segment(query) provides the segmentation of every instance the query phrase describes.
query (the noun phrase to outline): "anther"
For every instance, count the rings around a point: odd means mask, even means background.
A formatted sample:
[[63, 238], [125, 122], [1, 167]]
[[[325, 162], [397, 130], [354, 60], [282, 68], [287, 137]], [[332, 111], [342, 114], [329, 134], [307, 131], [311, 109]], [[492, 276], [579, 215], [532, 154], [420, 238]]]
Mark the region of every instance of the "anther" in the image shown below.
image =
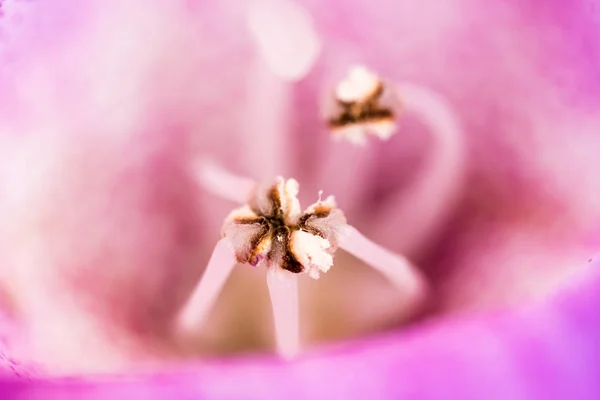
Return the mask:
[[324, 202], [320, 199], [302, 212], [297, 197], [299, 187], [298, 182], [293, 179], [285, 180], [279, 176], [275, 181], [257, 186], [252, 192], [248, 205], [233, 210], [226, 219], [222, 231], [222, 237], [229, 240], [237, 261], [255, 266], [263, 265], [270, 269], [279, 268], [294, 273], [305, 273], [317, 280], [322, 272], [327, 272], [333, 263], [333, 255], [337, 249], [339, 231], [346, 222], [343, 212], [336, 207], [334, 197], [328, 197]]
[[369, 134], [376, 136], [383, 140], [389, 139], [396, 130], [396, 114], [400, 111], [399, 102], [391, 86], [382, 81], [375, 73], [362, 66], [356, 66], [350, 69], [345, 79], [338, 83], [333, 93], [333, 103], [332, 108], [328, 113], [328, 124], [333, 134], [335, 139], [345, 139], [355, 144], [361, 145], [366, 143], [366, 139]]

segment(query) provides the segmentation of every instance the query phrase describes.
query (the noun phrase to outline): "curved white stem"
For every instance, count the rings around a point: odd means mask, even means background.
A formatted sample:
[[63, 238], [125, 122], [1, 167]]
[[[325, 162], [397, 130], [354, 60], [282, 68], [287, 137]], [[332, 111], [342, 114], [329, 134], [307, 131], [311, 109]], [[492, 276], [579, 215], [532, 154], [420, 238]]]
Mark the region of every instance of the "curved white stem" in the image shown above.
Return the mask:
[[293, 358], [299, 351], [299, 311], [298, 288], [298, 275], [294, 274], [279, 268], [270, 268], [267, 274], [267, 283], [269, 290], [271, 299], [275, 329], [276, 342], [278, 353], [285, 358]]
[[321, 43], [311, 14], [296, 1], [288, 0], [251, 0], [247, 6], [247, 21], [256, 46], [266, 65], [273, 74], [286, 81], [295, 82], [305, 77], [313, 67], [321, 50]]
[[222, 238], [216, 245], [214, 249], [205, 271], [198, 284], [177, 319], [177, 327], [178, 331], [184, 334], [195, 333], [210, 310], [221, 291], [225, 282], [230, 275], [236, 263], [235, 258], [227, 240]]
[[409, 260], [402, 256], [391, 252], [368, 239], [352, 226], [345, 225], [340, 235], [340, 248], [365, 262], [381, 273], [402, 292], [406, 294], [408, 299], [407, 306], [413, 307], [426, 296], [427, 289], [427, 285], [425, 280], [419, 271], [413, 266]]
[[289, 129], [289, 118], [292, 100], [290, 83], [286, 82], [271, 72], [260, 58], [248, 72], [247, 85], [248, 100], [245, 106], [244, 124], [245, 130], [241, 136], [242, 143], [236, 143], [231, 145], [240, 146], [244, 170], [248, 172], [250, 176], [258, 180], [269, 179], [279, 175], [285, 175], [289, 157], [287, 140], [290, 136]]
[[382, 227], [377, 233], [387, 235], [386, 229], [394, 228], [394, 235], [399, 235], [398, 240], [405, 249], [411, 249], [436, 230], [448, 215], [455, 205], [464, 182], [466, 165], [465, 160], [464, 133], [457, 117], [448, 103], [442, 96], [426, 88], [407, 83], [398, 85], [399, 94], [403, 101], [406, 113], [414, 115], [427, 126], [433, 137], [433, 150], [428, 158], [427, 164], [414, 184], [388, 201], [388, 205], [381, 213], [381, 220], [377, 225]]
[[313, 67], [321, 50], [321, 43], [312, 16], [301, 4], [291, 0], [251, 0], [246, 6], [245, 15], [251, 37], [254, 41], [257, 51], [255, 60], [247, 74], [247, 99], [244, 109], [246, 113], [244, 120], [245, 131], [243, 147], [240, 153], [245, 155], [245, 170], [249, 171], [251, 176], [259, 180], [269, 179], [275, 176], [289, 174], [288, 168], [293, 164], [289, 160], [290, 116], [293, 112], [292, 84], [305, 77]]

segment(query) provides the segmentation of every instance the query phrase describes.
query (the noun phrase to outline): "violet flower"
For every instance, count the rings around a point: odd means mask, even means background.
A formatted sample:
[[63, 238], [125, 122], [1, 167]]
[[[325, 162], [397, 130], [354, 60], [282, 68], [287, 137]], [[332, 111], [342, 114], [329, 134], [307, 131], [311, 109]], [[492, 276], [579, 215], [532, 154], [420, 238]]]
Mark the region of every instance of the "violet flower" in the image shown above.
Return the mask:
[[[598, 275], [586, 261], [594, 246], [583, 240], [598, 225], [600, 180], [597, 175], [597, 43], [593, 2], [577, 1], [566, 10], [556, 2], [475, 2], [456, 0], [435, 6], [412, 0], [396, 4], [350, 2], [268, 1], [211, 4], [203, 1], [32, 2], [4, 0], [0, 9], [0, 298], [2, 309], [2, 357], [6, 379], [1, 386], [7, 395], [171, 398], [240, 398], [325, 397], [506, 398], [597, 397], [599, 368], [597, 308]], [[333, 269], [317, 282], [302, 282], [301, 336], [306, 348], [296, 361], [284, 362], [273, 356], [214, 358], [214, 353], [271, 349], [271, 319], [262, 270], [237, 267], [195, 340], [181, 340], [175, 323], [200, 277], [230, 204], [212, 195], [204, 173], [207, 160], [239, 175], [262, 181], [282, 174], [299, 180], [304, 196], [321, 190], [335, 195], [348, 220], [370, 239], [405, 257], [423, 273], [430, 288], [426, 303], [382, 279], [354, 258], [337, 255]], [[394, 84], [404, 109], [394, 135], [384, 142], [368, 135], [362, 148], [331, 140], [329, 100], [349, 67], [359, 63]], [[411, 103], [411, 89], [434, 101]], [[45, 380], [49, 376], [73, 376], [77, 378]], [[15, 376], [30, 377], [34, 382], [14, 380]]]

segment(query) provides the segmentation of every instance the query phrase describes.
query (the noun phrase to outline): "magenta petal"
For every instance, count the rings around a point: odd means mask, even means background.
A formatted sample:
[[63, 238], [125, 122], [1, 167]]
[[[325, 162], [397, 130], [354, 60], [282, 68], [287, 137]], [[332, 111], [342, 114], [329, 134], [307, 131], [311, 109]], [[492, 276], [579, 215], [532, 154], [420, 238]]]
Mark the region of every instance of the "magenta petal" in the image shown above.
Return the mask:
[[219, 398], [252, 399], [310, 398], [379, 399], [402, 398], [437, 399], [455, 398], [468, 399], [480, 398], [521, 399], [575, 398], [580, 399], [599, 398], [600, 389], [600, 321], [597, 317], [600, 304], [600, 261], [595, 261], [577, 289], [567, 289], [545, 303], [499, 315], [490, 315], [459, 320], [442, 321], [412, 331], [347, 346], [343, 349], [310, 356], [294, 363], [287, 364], [270, 360], [240, 360], [228, 363], [215, 361], [177, 372], [173, 371], [149, 376], [124, 376], [92, 380], [84, 378], [26, 382], [1, 382], [2, 394], [18, 399], [78, 398], [83, 395], [86, 399], [112, 398], [177, 399]]

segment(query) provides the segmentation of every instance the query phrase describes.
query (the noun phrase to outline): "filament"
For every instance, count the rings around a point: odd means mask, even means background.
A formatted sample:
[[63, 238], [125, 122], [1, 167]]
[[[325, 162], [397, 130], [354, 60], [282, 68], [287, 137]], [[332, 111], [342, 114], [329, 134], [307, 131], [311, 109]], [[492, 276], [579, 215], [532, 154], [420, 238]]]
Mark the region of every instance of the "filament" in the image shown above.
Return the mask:
[[357, 258], [365, 262], [385, 276], [385, 277], [411, 300], [410, 304], [412, 305], [425, 296], [427, 289], [425, 281], [419, 271], [404, 257], [394, 253], [373, 242], [360, 233], [357, 229], [347, 224], [339, 238], [341, 248]]
[[284, 358], [292, 358], [299, 352], [299, 312], [298, 289], [298, 275], [294, 274], [276, 267], [268, 269], [267, 278], [267, 283], [271, 299], [275, 331], [276, 344], [278, 353]]
[[221, 239], [215, 247], [202, 277], [180, 314], [177, 321], [177, 326], [181, 333], [192, 333], [198, 330], [202, 322], [212, 307], [216, 299], [221, 292], [225, 282], [230, 275], [236, 263], [234, 256], [227, 239]]
[[452, 108], [443, 97], [426, 88], [407, 83], [398, 85], [398, 92], [402, 99], [406, 114], [413, 114], [429, 128], [434, 140], [434, 148], [428, 159], [428, 164], [423, 170], [412, 187], [401, 191], [391, 198], [380, 214], [383, 221], [373, 225], [383, 227], [376, 231], [376, 237], [390, 234], [389, 227], [407, 226], [411, 229], [393, 231], [395, 238], [402, 243], [405, 249], [413, 248], [438, 228], [455, 204], [463, 184], [465, 168], [464, 133]]

